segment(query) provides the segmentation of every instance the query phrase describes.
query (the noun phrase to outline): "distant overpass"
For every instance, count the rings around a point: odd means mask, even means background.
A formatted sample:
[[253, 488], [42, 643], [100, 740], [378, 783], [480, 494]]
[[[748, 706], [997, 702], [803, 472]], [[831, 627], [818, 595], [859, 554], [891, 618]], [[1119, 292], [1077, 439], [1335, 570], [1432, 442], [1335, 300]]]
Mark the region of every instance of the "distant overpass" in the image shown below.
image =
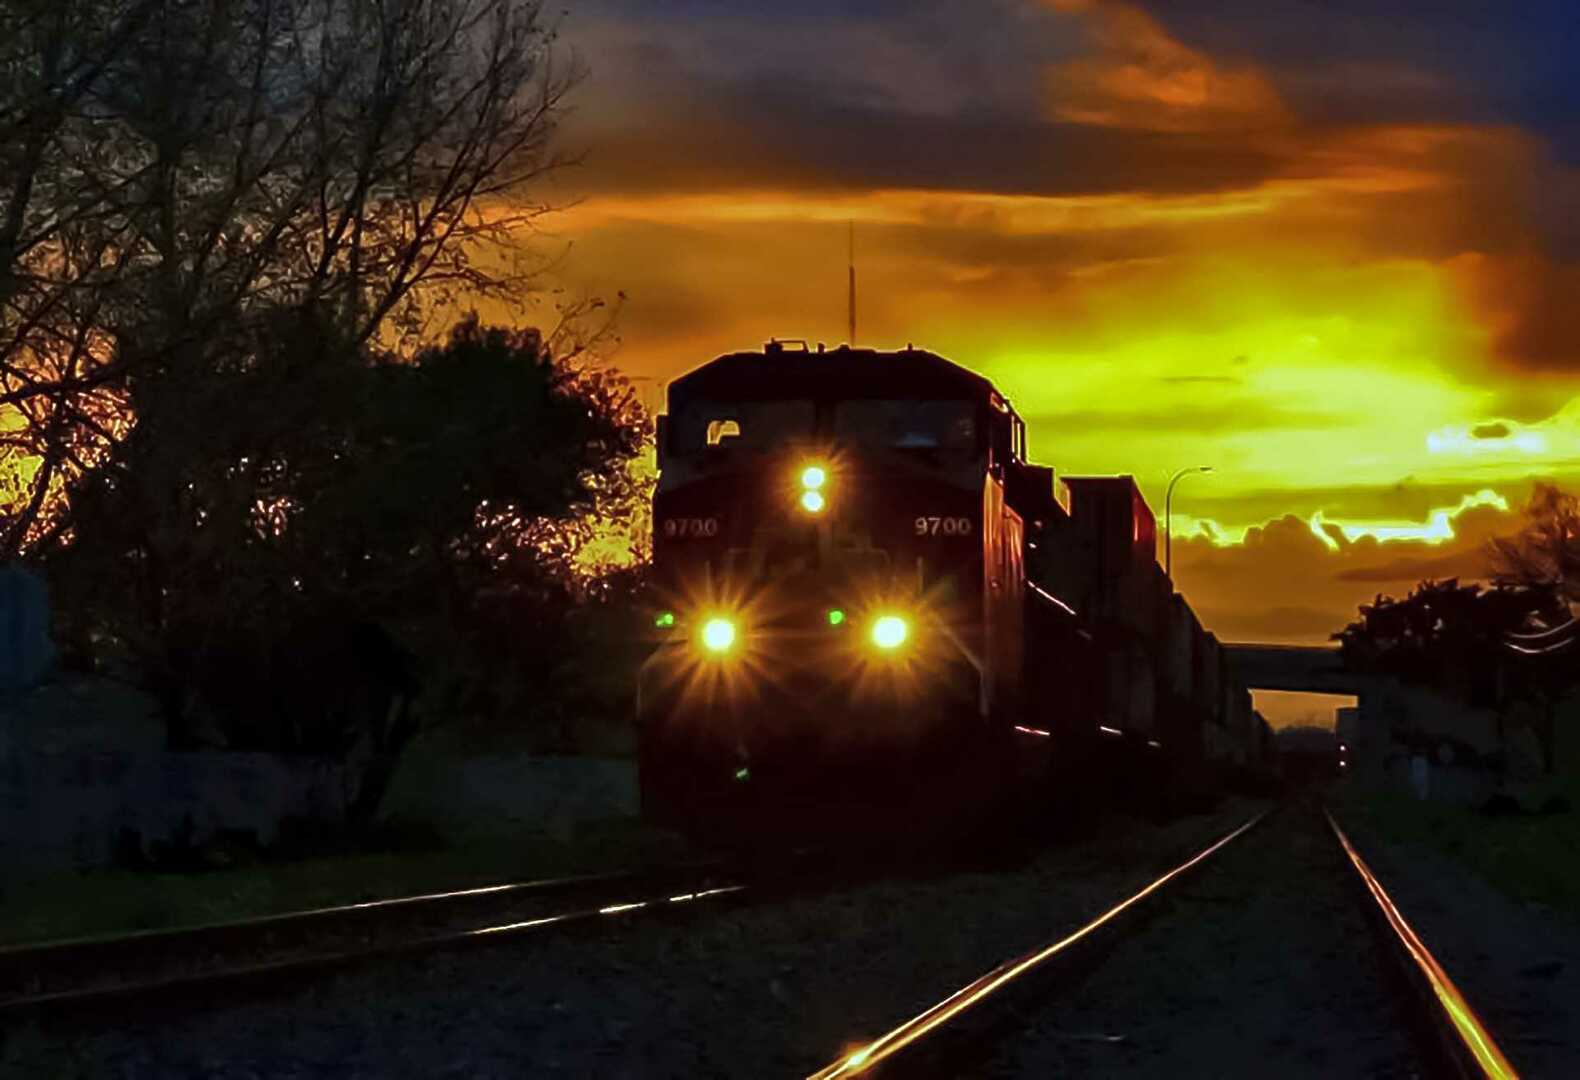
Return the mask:
[[1226, 642], [1222, 645], [1230, 656], [1243, 683], [1248, 689], [1293, 691], [1361, 696], [1377, 686], [1376, 678], [1345, 670], [1337, 647], [1319, 646], [1300, 646]]

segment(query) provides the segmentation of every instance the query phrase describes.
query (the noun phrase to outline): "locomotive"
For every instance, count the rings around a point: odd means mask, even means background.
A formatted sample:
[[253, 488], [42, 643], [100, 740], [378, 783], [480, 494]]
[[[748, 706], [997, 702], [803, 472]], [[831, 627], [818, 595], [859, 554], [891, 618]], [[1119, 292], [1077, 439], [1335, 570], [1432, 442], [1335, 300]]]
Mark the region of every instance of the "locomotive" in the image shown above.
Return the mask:
[[1008, 810], [1115, 783], [1153, 791], [1161, 778], [1189, 774], [1213, 747], [1204, 729], [1242, 711], [1250, 727], [1249, 697], [1156, 564], [1153, 518], [1130, 477], [1063, 478], [1027, 459], [1025, 423], [989, 380], [930, 351], [817, 347], [774, 341], [760, 351], [726, 354], [671, 382], [657, 434], [659, 478], [653, 501], [654, 648], [640, 672], [637, 698], [640, 794], [647, 819], [695, 832], [755, 831], [775, 820], [803, 827], [989, 822]]

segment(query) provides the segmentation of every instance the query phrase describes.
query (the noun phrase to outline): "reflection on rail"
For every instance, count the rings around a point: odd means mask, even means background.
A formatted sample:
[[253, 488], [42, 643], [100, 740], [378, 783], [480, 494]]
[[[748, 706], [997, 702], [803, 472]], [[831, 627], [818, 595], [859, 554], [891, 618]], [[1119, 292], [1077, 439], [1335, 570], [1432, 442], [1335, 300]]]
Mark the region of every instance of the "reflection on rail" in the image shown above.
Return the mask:
[[[236, 948], [235, 934], [261, 925], [274, 929], [313, 921], [309, 918], [354, 910], [349, 906], [182, 931], [163, 931], [143, 936], [62, 943], [0, 951], [0, 961], [9, 961], [15, 970], [0, 970], [0, 1013], [116, 999], [153, 1003], [181, 1001], [170, 991], [196, 988], [217, 982], [264, 978], [294, 973], [304, 975], [358, 961], [449, 947], [542, 928], [584, 923], [644, 910], [654, 911], [745, 892], [750, 886], [736, 883], [629, 902], [607, 903], [535, 918], [415, 936], [407, 934], [346, 949], [344, 931], [319, 943], [325, 947], [302, 952], [300, 942], [280, 956], [280, 944], [249, 937], [243, 943], [248, 952], [244, 963], [223, 964], [224, 948]], [[362, 905], [356, 907], [391, 908], [399, 904], [575, 884], [602, 884], [636, 876], [623, 874], [465, 890]], [[113, 952], [118, 963], [103, 967], [104, 950], [130, 943], [143, 946], [154, 942], [153, 967], [145, 951], [129, 957]], [[41, 990], [30, 974], [48, 970], [56, 983]], [[30, 962], [48, 955], [58, 958], [53, 968]], [[269, 959], [256, 959], [259, 947], [276, 954]]]
[[1395, 904], [1358, 853], [1331, 813], [1324, 811], [1333, 832], [1402, 946], [1427, 982], [1464, 1048], [1485, 1077], [1514, 1078], [1519, 1075], [1503, 1054], [1460, 991], [1407, 922]]
[[[428, 905], [438, 908], [447, 902], [537, 894], [549, 895], [574, 889], [630, 882], [635, 888], [641, 881], [639, 874], [625, 871], [515, 882], [369, 900], [315, 908], [288, 911], [221, 922], [141, 930], [130, 932], [0, 946], [0, 963], [18, 957], [37, 958], [43, 964], [45, 957], [67, 950], [169, 940], [174, 944], [195, 934], [221, 934], [282, 926], [308, 925], [314, 921], [391, 912]], [[717, 862], [700, 862], [674, 869], [684, 871], [703, 871], [723, 865]]]
[[1187, 872], [1248, 831], [1267, 815], [1263, 811], [1186, 862], [1170, 871], [1075, 932], [1039, 950], [1007, 962], [882, 1036], [812, 1075], [811, 1080], [825, 1080], [858, 1075], [915, 1042], [961, 1013], [979, 1003], [1014, 979], [1079, 942], [1177, 877]]
[[610, 916], [658, 906], [664, 904], [681, 904], [718, 896], [736, 893], [745, 889], [744, 884], [709, 889], [667, 897], [661, 900], [638, 901], [608, 905], [597, 909], [593, 912], [579, 911], [466, 931], [463, 936], [476, 936], [513, 931], [585, 919], [592, 915]]

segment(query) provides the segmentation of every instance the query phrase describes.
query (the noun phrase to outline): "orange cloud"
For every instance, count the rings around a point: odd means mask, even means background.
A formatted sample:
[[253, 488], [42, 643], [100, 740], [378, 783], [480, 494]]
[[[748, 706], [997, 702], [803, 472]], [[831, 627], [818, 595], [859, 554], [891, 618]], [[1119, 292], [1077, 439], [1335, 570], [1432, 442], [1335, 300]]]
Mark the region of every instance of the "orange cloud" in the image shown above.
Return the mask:
[[1202, 53], [1177, 42], [1153, 18], [1129, 4], [1100, 2], [1096, 0], [1053, 0], [1054, 9], [1084, 17], [1098, 55], [1078, 58], [1053, 66], [1048, 78], [1049, 107], [1054, 117], [1071, 123], [1144, 131], [1189, 134], [1270, 130], [1286, 126], [1291, 118], [1270, 81], [1254, 68], [1226, 69]]
[[1453, 514], [1451, 535], [1441, 538], [1384, 540], [1370, 534], [1352, 540], [1336, 525], [1319, 533], [1308, 520], [1290, 514], [1249, 530], [1241, 544], [1218, 546], [1203, 538], [1174, 539], [1175, 585], [1186, 594], [1208, 628], [1226, 640], [1321, 644], [1355, 617], [1359, 603], [1368, 602], [1377, 593], [1403, 594], [1424, 578], [1485, 580], [1491, 571], [1486, 552], [1489, 538], [1511, 534], [1520, 526], [1518, 508], [1468, 504]]

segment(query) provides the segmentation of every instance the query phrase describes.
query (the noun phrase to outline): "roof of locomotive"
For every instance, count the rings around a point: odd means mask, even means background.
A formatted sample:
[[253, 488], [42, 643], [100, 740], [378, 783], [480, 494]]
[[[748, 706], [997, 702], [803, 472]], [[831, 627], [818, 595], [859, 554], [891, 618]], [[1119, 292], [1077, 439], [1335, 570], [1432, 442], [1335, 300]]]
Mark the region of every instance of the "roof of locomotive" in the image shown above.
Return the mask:
[[762, 351], [726, 353], [670, 382], [669, 400], [700, 399], [719, 401], [798, 399], [894, 398], [955, 400], [988, 398], [997, 391], [987, 379], [934, 353], [912, 348], [888, 351], [841, 346], [827, 351], [794, 351], [772, 342]]

